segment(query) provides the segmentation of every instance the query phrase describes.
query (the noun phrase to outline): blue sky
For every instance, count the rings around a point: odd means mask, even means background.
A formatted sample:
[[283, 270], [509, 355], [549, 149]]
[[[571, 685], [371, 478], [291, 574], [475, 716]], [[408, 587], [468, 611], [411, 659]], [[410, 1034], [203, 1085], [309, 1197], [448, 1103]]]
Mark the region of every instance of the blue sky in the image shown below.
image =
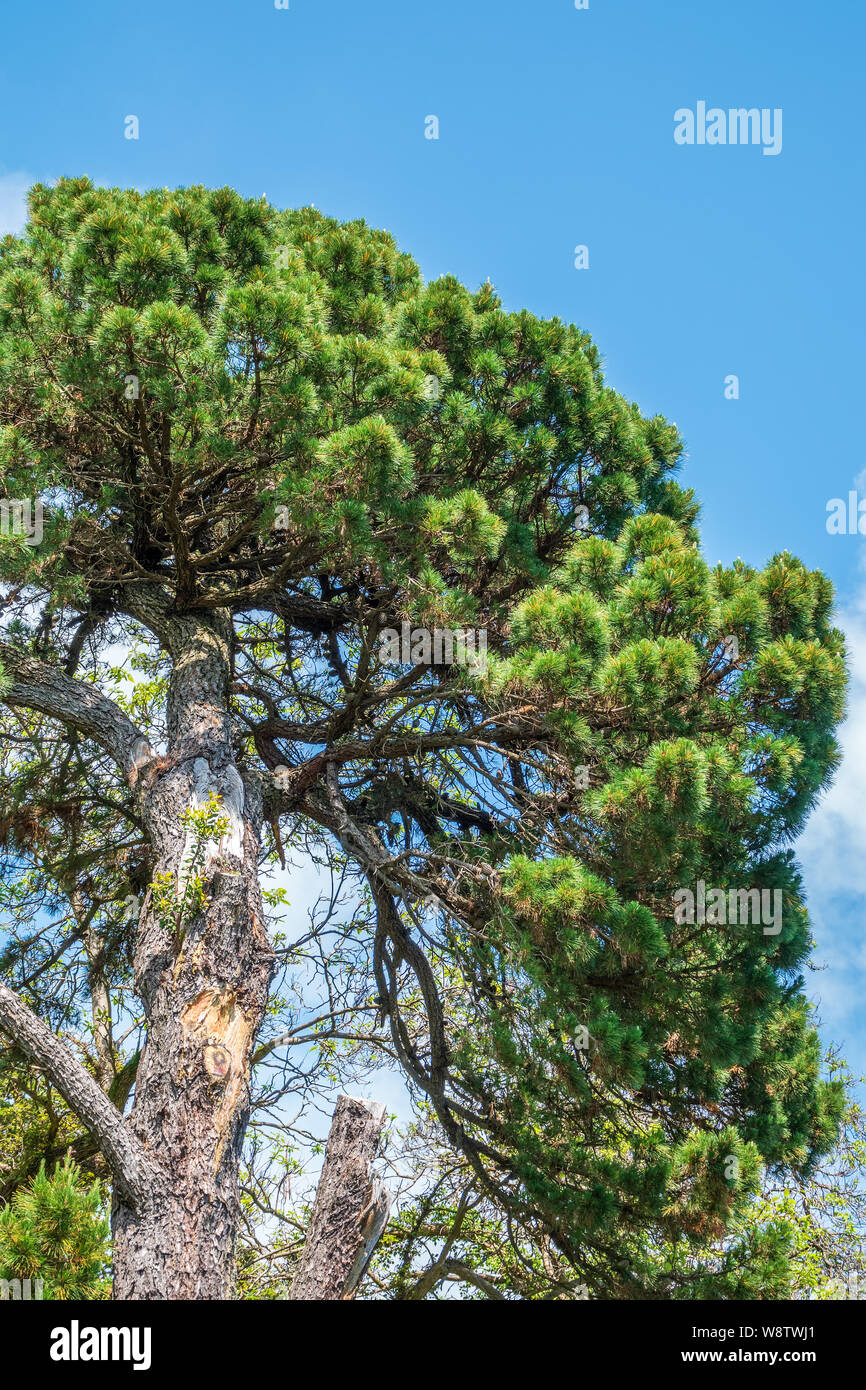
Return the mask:
[[[866, 467], [854, 415], [864, 369], [864, 284], [860, 262], [866, 184], [860, 121], [866, 10], [861, 0], [731, 0], [718, 5], [696, 0], [593, 0], [581, 11], [569, 0], [421, 0], [294, 0], [282, 11], [270, 0], [149, 0], [127, 5], [90, 0], [86, 6], [51, 3], [6, 12], [0, 59], [0, 227], [15, 228], [26, 183], [79, 174], [121, 185], [229, 184], [281, 206], [314, 204], [329, 214], [388, 227], [429, 278], [450, 271], [473, 287], [490, 276], [507, 305], [573, 320], [592, 333], [604, 357], [609, 382], [648, 411], [676, 419], [688, 447], [684, 479], [702, 498], [704, 546], [711, 561], [739, 556], [757, 564], [785, 546], [832, 575], [852, 648], [851, 716], [844, 731], [847, 764], [801, 843], [823, 972], [808, 979], [830, 1036], [840, 1039], [858, 1070], [866, 1071], [866, 852], [866, 806], [858, 780], [866, 751], [866, 572], [863, 537], [827, 535], [826, 503], [847, 493]], [[710, 107], [782, 109], [783, 150], [770, 158], [757, 146], [676, 145], [674, 112], [703, 101]], [[123, 138], [128, 115], [139, 117], [140, 139]], [[574, 269], [575, 246], [588, 247], [589, 269]], [[739, 377], [739, 400], [725, 399], [725, 377]], [[425, 139], [425, 117], [438, 116], [439, 139]]]

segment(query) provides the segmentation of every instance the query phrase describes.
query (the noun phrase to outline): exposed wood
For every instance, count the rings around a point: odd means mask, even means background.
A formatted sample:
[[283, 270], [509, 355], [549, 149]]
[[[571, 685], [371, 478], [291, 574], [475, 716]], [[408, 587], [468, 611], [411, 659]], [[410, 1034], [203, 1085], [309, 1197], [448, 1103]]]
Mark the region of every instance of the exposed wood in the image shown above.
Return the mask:
[[134, 980], [147, 1018], [147, 1037], [137, 1071], [131, 1126], [158, 1159], [165, 1176], [158, 1199], [145, 1220], [121, 1201], [114, 1209], [115, 1298], [137, 1300], [232, 1298], [234, 1288], [234, 1255], [239, 1215], [238, 1176], [243, 1139], [249, 1116], [249, 1083], [253, 1043], [264, 1017], [274, 958], [265, 927], [258, 868], [261, 804], [256, 785], [235, 765], [228, 702], [230, 622], [226, 617], [165, 620], [183, 626], [182, 641], [173, 630], [160, 634], [163, 641], [184, 647], [175, 661], [168, 692], [168, 754], [154, 777], [141, 784], [140, 805], [158, 869], [179, 885], [192, 866], [185, 860], [191, 846], [182, 824], [184, 811], [204, 805], [211, 792], [218, 796], [230, 827], [219, 844], [208, 843], [196, 869], [203, 877], [206, 902], [178, 937], [164, 928], [150, 893], [140, 913]]
[[356, 1291], [386, 1225], [390, 1209], [390, 1195], [372, 1172], [386, 1115], [385, 1105], [341, 1094], [336, 1105], [304, 1250], [288, 1297], [293, 1300], [351, 1300]]

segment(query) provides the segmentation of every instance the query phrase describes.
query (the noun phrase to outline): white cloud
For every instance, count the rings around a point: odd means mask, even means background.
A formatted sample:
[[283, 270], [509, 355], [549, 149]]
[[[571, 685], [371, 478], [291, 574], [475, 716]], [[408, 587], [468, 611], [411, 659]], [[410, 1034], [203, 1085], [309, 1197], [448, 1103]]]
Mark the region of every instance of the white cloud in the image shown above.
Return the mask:
[[848, 712], [838, 735], [844, 757], [833, 784], [813, 814], [796, 848], [804, 870], [804, 884], [817, 943], [816, 962], [826, 967], [822, 973], [808, 977], [809, 994], [817, 1001], [828, 1035], [844, 1045], [856, 1070], [866, 1070], [866, 1043], [863, 1026], [863, 1003], [866, 998], [866, 800], [862, 779], [866, 761], [866, 571], [862, 584], [852, 601], [837, 614], [837, 625], [845, 632], [849, 667]]
[[866, 760], [866, 587], [865, 583], [851, 604], [837, 615], [837, 624], [844, 631], [848, 650], [849, 677], [848, 710], [839, 738], [843, 752], [843, 761], [832, 786], [823, 798], [820, 807], [812, 817], [800, 842], [800, 853], [813, 862], [813, 880], [817, 872], [825, 891], [840, 894], [855, 892], [866, 895], [866, 804], [862, 776]]
[[26, 219], [26, 192], [35, 180], [28, 174], [20, 172], [6, 174], [0, 175], [0, 236], [17, 233], [23, 229]]

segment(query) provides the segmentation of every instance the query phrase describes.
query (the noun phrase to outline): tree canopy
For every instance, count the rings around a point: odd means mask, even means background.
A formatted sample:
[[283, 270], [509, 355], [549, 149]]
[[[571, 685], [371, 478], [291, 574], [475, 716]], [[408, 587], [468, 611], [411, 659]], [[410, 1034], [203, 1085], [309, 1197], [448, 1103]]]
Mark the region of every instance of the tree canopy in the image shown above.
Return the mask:
[[[52, 1027], [91, 996], [86, 1068], [122, 1108], [144, 1052], [178, 996], [219, 904], [207, 845], [247, 842], [234, 800], [234, 775], [265, 834], [253, 853], [263, 871], [284, 855], [331, 869], [345, 890], [339, 952], [319, 958], [328, 1026], [371, 1065], [397, 1063], [509, 1239], [542, 1239], [575, 1286], [603, 1298], [720, 1296], [709, 1253], [743, 1219], [766, 1170], [806, 1175], [834, 1143], [844, 1098], [839, 1080], [821, 1081], [819, 1046], [802, 984], [810, 924], [792, 843], [835, 768], [846, 671], [827, 578], [783, 552], [764, 567], [709, 565], [701, 554], [694, 497], [674, 480], [684, 448], [675, 426], [642, 413], [605, 384], [597, 347], [575, 326], [505, 309], [489, 282], [474, 294], [449, 275], [428, 283], [386, 232], [200, 187], [139, 193], [69, 179], [32, 189], [27, 230], [0, 245], [0, 490], [8, 499], [43, 499], [43, 537], [2, 537], [5, 905], [16, 925], [3, 961], [4, 977]], [[209, 962], [207, 989], [231, 987], [250, 1026], [236, 1105], [242, 1139], [246, 1079], [275, 1061], [298, 1014], [281, 982], [266, 1014], [243, 1001], [250, 962], [220, 948]], [[674, 894], [698, 885], [781, 894], [781, 921], [679, 920]], [[484, 632], [487, 660], [395, 659], [380, 634], [408, 630]], [[81, 1118], [116, 1179], [126, 1163], [96, 1102]], [[315, 935], [271, 938], [272, 969], [297, 969]], [[154, 788], [189, 762], [185, 801], [156, 805]], [[265, 951], [253, 898], [243, 937]], [[124, 1019], [140, 1026], [133, 1052], [116, 1043]], [[205, 986], [190, 972], [183, 1020]], [[34, 910], [61, 923], [31, 930]], [[12, 1010], [0, 1025], [16, 1041]]]

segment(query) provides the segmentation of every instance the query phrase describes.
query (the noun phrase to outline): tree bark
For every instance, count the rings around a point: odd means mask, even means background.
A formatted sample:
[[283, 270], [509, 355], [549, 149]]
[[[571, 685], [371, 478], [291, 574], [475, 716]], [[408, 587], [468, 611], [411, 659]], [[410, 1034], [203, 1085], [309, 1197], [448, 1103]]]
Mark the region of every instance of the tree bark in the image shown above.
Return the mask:
[[348, 1300], [354, 1295], [387, 1222], [391, 1198], [372, 1172], [386, 1113], [384, 1105], [340, 1095], [335, 1110], [305, 1245], [289, 1296], [291, 1300]]
[[252, 1048], [265, 1012], [274, 958], [266, 930], [258, 874], [261, 803], [256, 783], [243, 778], [234, 760], [229, 719], [229, 620], [216, 616], [207, 622], [179, 619], [171, 640], [176, 649], [168, 701], [169, 754], [141, 768], [138, 777], [142, 808], [154, 852], [155, 870], [181, 878], [188, 846], [180, 819], [187, 808], [203, 805], [212, 791], [219, 796], [230, 826], [219, 843], [207, 845], [202, 872], [208, 901], [178, 941], [160, 921], [149, 892], [141, 912], [134, 975], [147, 1018], [147, 1037], [137, 1075], [130, 1125], [158, 1162], [161, 1184], [146, 1212], [119, 1199], [113, 1212], [115, 1271], [114, 1297], [118, 1299], [225, 1299], [233, 1295], [235, 1242], [239, 1217], [238, 1177], [241, 1150], [249, 1113], [249, 1079]]
[[0, 659], [7, 674], [13, 678], [13, 682], [3, 695], [4, 703], [39, 711], [69, 724], [104, 748], [128, 778], [133, 777], [139, 767], [151, 754], [150, 746], [138, 728], [114, 701], [102, 695], [90, 685], [24, 654], [9, 643], [0, 641]]
[[[179, 933], [169, 930], [149, 889], [138, 926], [134, 976], [148, 1026], [130, 1116], [125, 1120], [101, 1087], [15, 993], [0, 983], [0, 1024], [44, 1070], [99, 1142], [114, 1175], [114, 1298], [123, 1300], [224, 1299], [232, 1296], [239, 1210], [238, 1179], [242, 1145], [249, 1115], [249, 1080], [253, 1048], [266, 1008], [275, 957], [267, 935], [258, 875], [262, 805], [260, 784], [237, 765], [230, 731], [231, 620], [226, 613], [186, 616], [173, 612], [153, 586], [127, 593], [130, 613], [148, 625], [174, 660], [167, 705], [168, 746], [164, 756], [154, 757], [147, 738], [112, 701], [84, 683], [4, 646], [4, 661], [16, 681], [4, 698], [62, 719], [97, 741], [117, 760], [135, 794], [151, 844], [154, 878], [161, 874], [181, 892], [190, 868], [182, 816], [216, 794], [229, 825], [219, 842], [207, 844], [199, 870], [207, 899]], [[306, 1243], [290, 1298], [340, 1300], [353, 1297], [387, 1221], [391, 1199], [372, 1173], [386, 1111], [382, 1105], [341, 1096], [336, 1108]], [[95, 1008], [108, 1012], [94, 970]]]
[[16, 992], [0, 980], [0, 1028], [10, 1036], [34, 1064], [41, 1068], [72, 1109], [93, 1133], [112, 1171], [116, 1190], [128, 1205], [143, 1210], [149, 1205], [152, 1193], [160, 1175], [148, 1152], [96, 1081], [60, 1039], [32, 1011]]
[[3, 700], [49, 714], [99, 743], [117, 761], [136, 797], [151, 846], [153, 871], [182, 889], [189, 841], [181, 820], [185, 811], [218, 796], [229, 827], [219, 843], [207, 845], [200, 866], [207, 901], [179, 934], [168, 930], [148, 892], [138, 926], [135, 960], [136, 987], [144, 1005], [147, 1033], [137, 1071], [133, 1109], [126, 1121], [90, 1074], [14, 992], [0, 985], [0, 1024], [47, 1074], [96, 1138], [115, 1176], [113, 1219], [116, 1299], [224, 1299], [233, 1293], [235, 1245], [239, 1218], [238, 1169], [249, 1112], [249, 1083], [252, 1049], [264, 1015], [275, 958], [265, 926], [257, 869], [262, 811], [259, 785], [236, 765], [230, 723], [231, 617], [226, 613], [185, 616], [173, 609], [157, 585], [129, 589], [129, 614], [146, 624], [173, 658], [167, 705], [167, 751], [155, 758], [147, 738], [118, 706], [91, 686], [0, 642], [0, 656], [13, 681]]

